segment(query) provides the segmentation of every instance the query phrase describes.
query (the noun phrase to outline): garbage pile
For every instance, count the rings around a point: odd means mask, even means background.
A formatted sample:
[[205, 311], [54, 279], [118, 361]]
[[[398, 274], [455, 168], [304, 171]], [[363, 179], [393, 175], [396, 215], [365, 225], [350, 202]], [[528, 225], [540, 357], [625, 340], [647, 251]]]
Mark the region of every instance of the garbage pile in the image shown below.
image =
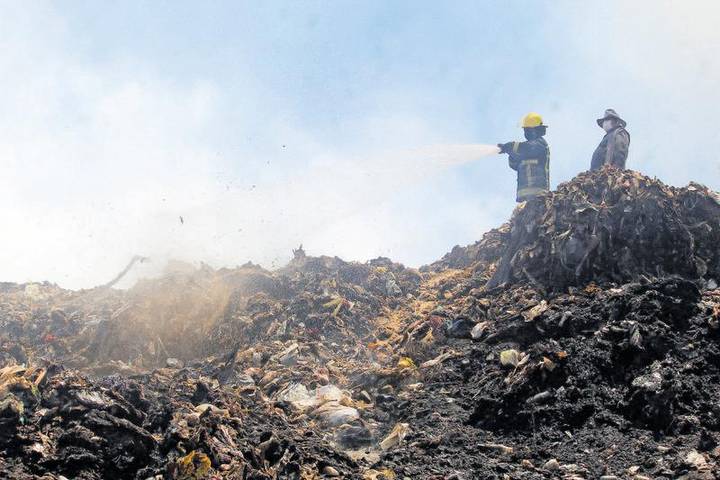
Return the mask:
[[210, 472], [228, 478], [314, 478], [312, 472], [331, 471], [343, 475], [357, 468], [356, 463], [310, 432], [288, 424], [284, 417], [254, 395], [223, 390], [218, 383], [196, 371], [162, 369], [131, 379], [119, 376], [110, 376], [98, 381], [92, 381], [57, 366], [42, 368], [11, 366], [0, 369], [0, 394], [5, 398], [0, 405], [0, 467], [4, 478], [147, 478], [194, 479], [209, 478]]
[[[307, 257], [300, 248], [289, 265], [273, 273], [251, 264], [233, 269], [175, 269], [158, 279], [144, 281], [127, 291], [97, 289], [72, 293], [50, 285], [8, 285], [0, 303], [5, 329], [2, 334], [3, 363], [20, 375], [61, 364], [65, 367], [54, 378], [86, 390], [94, 399], [111, 397], [114, 403], [100, 410], [137, 409], [132, 418], [125, 413], [118, 418], [131, 421], [130, 430], [143, 429], [142, 440], [124, 442], [130, 451], [104, 450], [106, 433], [83, 421], [89, 411], [74, 406], [74, 394], [57, 401], [76, 413], [68, 418], [44, 397], [57, 397], [58, 383], [38, 382], [37, 389], [25, 390], [22, 399], [2, 397], [13, 405], [24, 405], [7, 420], [26, 429], [8, 429], [5, 454], [17, 477], [59, 472], [70, 478], [145, 478], [159, 474], [171, 478], [197, 478], [173, 471], [180, 455], [208, 456], [210, 463], [202, 462], [203, 472], [230, 478], [316, 478], [322, 475], [344, 476], [348, 470], [374, 472], [366, 465], [378, 455], [367, 448], [393, 445], [396, 440], [387, 407], [376, 403], [376, 398], [415, 378], [414, 367], [395, 352], [389, 339], [400, 337], [404, 304], [413, 297], [422, 280], [419, 272], [381, 258], [362, 264], [331, 257]], [[184, 447], [173, 453], [158, 437], [180, 428], [167, 421], [179, 415], [230, 410], [227, 402], [240, 406], [218, 442], [236, 441], [248, 408], [265, 420], [264, 430], [253, 433], [252, 441], [258, 444], [269, 441], [268, 432], [287, 449], [290, 444], [277, 439], [282, 429], [297, 433], [290, 459], [303, 444], [317, 451], [297, 465], [270, 468], [261, 461], [250, 462], [267, 476], [213, 457], [203, 442], [215, 443], [211, 438], [189, 433], [199, 451]], [[75, 419], [96, 442], [76, 455], [93, 455], [84, 472], [72, 466], [78, 458], [65, 461], [66, 449], [58, 441], [66, 430], [76, 431]], [[48, 459], [23, 470], [29, 432], [45, 434]], [[159, 419], [138, 414], [156, 410], [165, 423], [158, 427]], [[185, 389], [190, 381], [195, 387], [181, 396], [174, 393]], [[240, 447], [233, 447], [230, 456], [236, 457]], [[249, 458], [246, 449], [239, 458]], [[41, 410], [43, 419], [32, 413]]]
[[[720, 469], [720, 294], [717, 283], [718, 251], [711, 244], [720, 231], [716, 194], [696, 184], [679, 190], [629, 171], [586, 173], [516, 212], [510, 222], [490, 232], [474, 245], [455, 248], [439, 261], [416, 271], [381, 257], [362, 264], [331, 257], [309, 257], [300, 247], [286, 267], [271, 272], [253, 264], [221, 269], [176, 266], [160, 278], [142, 281], [127, 291], [104, 288], [71, 292], [49, 284], [0, 284], [0, 470], [6, 478], [265, 479], [468, 480], [478, 478], [537, 479], [712, 479]], [[504, 289], [489, 285], [505, 267]]]
[[30, 284], [7, 287], [0, 302], [0, 355], [24, 363], [37, 359], [60, 362], [67, 366], [90, 368], [98, 364], [108, 366], [114, 363], [121, 370], [132, 371], [136, 367], [148, 367], [164, 363], [166, 357], [181, 353], [192, 355], [199, 352], [196, 339], [187, 340], [190, 333], [197, 337], [206, 321], [212, 321], [213, 308], [223, 300], [214, 298], [210, 275], [201, 269], [191, 274], [166, 276], [151, 282], [142, 282], [129, 291], [101, 288], [77, 291], [66, 291], [49, 284]]
[[0, 294], [0, 354], [24, 364], [28, 359], [41, 358], [88, 370], [97, 369], [92, 373], [139, 372], [148, 368], [164, 366], [168, 358], [181, 362], [272, 339], [283, 340], [302, 337], [334, 336], [340, 341], [355, 342], [361, 337], [373, 334], [373, 321], [386, 308], [393, 308], [420, 285], [420, 277], [416, 271], [380, 258], [364, 264], [347, 262], [331, 257], [308, 258], [300, 248], [291, 263], [279, 272], [271, 272], [250, 263], [234, 269], [215, 270], [204, 265], [199, 269], [176, 266], [160, 278], [142, 281], [127, 291], [101, 288], [76, 292], [64, 290], [50, 284], [5, 285]]
[[78, 354], [74, 342], [82, 337], [83, 332], [92, 329], [104, 319], [109, 318], [123, 305], [124, 292], [116, 290], [84, 291], [69, 291], [47, 283], [33, 283], [20, 285], [7, 283], [0, 286], [0, 359], [5, 363], [16, 363], [25, 364], [35, 358], [41, 357], [48, 360], [59, 359], [69, 362]]
[[676, 274], [688, 278], [717, 280], [720, 276], [720, 196], [706, 187], [694, 183], [682, 188], [674, 188], [630, 170], [620, 171], [605, 169], [581, 174], [536, 201], [524, 204], [516, 210], [510, 224], [490, 233], [479, 243], [463, 248], [457, 247], [440, 261], [433, 264], [431, 268], [461, 268], [477, 262], [477, 269], [486, 269], [491, 262], [493, 269], [488, 288], [521, 282], [529, 282], [546, 289], [562, 290], [568, 286], [581, 286], [591, 281], [621, 283]]
[[250, 346], [259, 341], [322, 338], [339, 342], [356, 343], [360, 340], [374, 335], [375, 321], [385, 310], [394, 308], [405, 303], [416, 291], [421, 281], [419, 273], [384, 258], [375, 259], [365, 263], [345, 262], [336, 257], [307, 257], [302, 249], [297, 249], [292, 262], [272, 276], [273, 282], [249, 296], [235, 290], [221, 320], [214, 325], [208, 351], [241, 346]]
[[[465, 297], [452, 295], [435, 307], [447, 317], [446, 331], [454, 336], [437, 346], [433, 354], [442, 361], [423, 372], [423, 386], [397, 420], [412, 426], [408, 448], [392, 450], [381, 460], [398, 474], [411, 478], [446, 478], [456, 472], [463, 478], [620, 478], [713, 479], [720, 471], [720, 405], [717, 401], [720, 390], [720, 290], [702, 290], [691, 281], [673, 276], [648, 282], [602, 287], [593, 284], [551, 298], [529, 285], [492, 293], [478, 288]], [[461, 281], [450, 294], [463, 289]], [[432, 320], [428, 319], [426, 328], [432, 328]]]

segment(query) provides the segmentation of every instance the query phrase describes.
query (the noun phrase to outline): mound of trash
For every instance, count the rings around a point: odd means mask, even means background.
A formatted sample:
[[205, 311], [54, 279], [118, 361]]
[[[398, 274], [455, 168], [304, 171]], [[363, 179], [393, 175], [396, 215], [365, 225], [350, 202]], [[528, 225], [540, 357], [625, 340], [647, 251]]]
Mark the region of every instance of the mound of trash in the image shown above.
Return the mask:
[[604, 169], [581, 174], [535, 201], [526, 203], [517, 208], [509, 224], [486, 234], [482, 241], [467, 247], [457, 247], [429, 268], [463, 268], [475, 263], [478, 270], [492, 266], [493, 270], [487, 288], [527, 281], [548, 289], [562, 290], [569, 286], [582, 286], [592, 281], [621, 283], [676, 274], [689, 279], [710, 279], [717, 281], [720, 275], [720, 195], [695, 182], [683, 188], [674, 188], [630, 170]]
[[220, 269], [175, 264], [160, 278], [145, 280], [127, 291], [102, 287], [74, 292], [49, 284], [0, 284], [0, 471], [3, 478], [58, 480], [72, 478], [315, 480], [323, 478], [469, 480], [477, 478], [528, 479], [713, 479], [720, 468], [720, 292], [717, 285], [720, 208], [715, 193], [696, 184], [676, 189], [628, 170], [584, 173], [541, 199], [518, 208], [510, 222], [486, 234], [477, 244], [455, 248], [437, 262], [417, 270], [380, 258], [363, 263], [307, 256], [301, 247], [287, 266], [273, 272], [252, 264]]
[[198, 371], [162, 369], [131, 379], [119, 376], [110, 376], [98, 381], [89, 380], [52, 364], [47, 368], [11, 366], [0, 369], [0, 394], [4, 398], [0, 405], [0, 466], [4, 478], [132, 478], [205, 479], [214, 471], [226, 478], [312, 478], [312, 472], [327, 471], [330, 464], [337, 477], [350, 472], [358, 466], [347, 456], [335, 451], [327, 442], [310, 434], [304, 435], [256, 396], [222, 389], [217, 382]]
[[[513, 226], [520, 238], [517, 249], [512, 254], [510, 280], [525, 279], [553, 287], [608, 281], [620, 283], [637, 280], [643, 276], [652, 278], [675, 274], [691, 279], [718, 278], [720, 271], [720, 200], [715, 193], [700, 185], [692, 184], [684, 188], [671, 188], [660, 182], [630, 171], [620, 173], [605, 170], [582, 175], [560, 187], [541, 202], [519, 212], [513, 220]], [[527, 226], [535, 223], [537, 227], [533, 231]]]
[[159, 278], [141, 281], [127, 291], [100, 288], [77, 291], [67, 291], [50, 284], [5, 285], [0, 303], [0, 355], [21, 363], [38, 358], [88, 370], [95, 368], [94, 373], [132, 372], [165, 365], [168, 358], [182, 362], [247, 346], [263, 341], [324, 337], [334, 337], [337, 341], [357, 343], [361, 339], [374, 339], [374, 321], [386, 309], [392, 309], [418, 288], [420, 277], [416, 271], [382, 258], [365, 263], [345, 262], [335, 257], [306, 257], [301, 248], [290, 263], [280, 271], [272, 272], [252, 264], [216, 270], [204, 265], [199, 268], [174, 268]]
[[[617, 288], [592, 286], [549, 298], [529, 285], [492, 293], [478, 289], [466, 296], [457, 295], [464, 287], [458, 282], [435, 310], [447, 319], [443, 328], [454, 336], [437, 345], [433, 354], [439, 361], [423, 373], [423, 385], [397, 419], [413, 428], [406, 439], [413, 448], [395, 449], [383, 457], [384, 465], [409, 478], [448, 478], [457, 472], [460, 478], [551, 478], [714, 479], [720, 469], [720, 406], [717, 402], [720, 388], [720, 290], [701, 290], [691, 281], [671, 277], [643, 283], [629, 283]], [[437, 324], [429, 317], [423, 326], [430, 331]]]
[[241, 346], [251, 346], [257, 342], [273, 339], [316, 339], [320, 337], [342, 343], [372, 340], [377, 326], [375, 320], [387, 309], [392, 309], [405, 302], [418, 288], [421, 278], [417, 272], [384, 258], [375, 259], [365, 263], [345, 262], [336, 257], [307, 257], [303, 250], [298, 249], [291, 263], [271, 276], [275, 282], [275, 288], [259, 290], [252, 296], [241, 295], [235, 290], [225, 311], [224, 317], [216, 323], [211, 333], [209, 350], [214, 351]]

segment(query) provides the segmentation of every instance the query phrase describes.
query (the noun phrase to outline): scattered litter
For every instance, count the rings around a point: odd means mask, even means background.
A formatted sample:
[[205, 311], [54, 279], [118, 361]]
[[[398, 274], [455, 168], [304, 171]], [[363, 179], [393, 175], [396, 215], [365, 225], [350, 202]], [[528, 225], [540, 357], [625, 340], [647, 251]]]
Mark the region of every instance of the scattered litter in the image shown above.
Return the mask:
[[422, 363], [421, 366], [423, 368], [429, 368], [438, 365], [447, 360], [456, 356], [456, 352], [448, 351], [450, 352], [445, 352], [432, 359]]
[[201, 452], [193, 451], [176, 461], [176, 469], [170, 473], [171, 477], [178, 480], [202, 480], [206, 477], [211, 467], [211, 462], [207, 455]]
[[514, 453], [513, 447], [506, 446], [506, 445], [490, 443], [485, 443], [477, 445], [479, 448], [485, 450], [497, 451], [501, 453], [506, 455], [510, 455]]
[[518, 351], [514, 349], [509, 349], [500, 352], [500, 363], [504, 366], [509, 366], [516, 367], [520, 366], [524, 364], [528, 361], [529, 357], [528, 355]]
[[545, 470], [552, 471], [557, 470], [561, 467], [557, 459], [551, 459], [549, 460], [543, 464], [543, 469]]
[[487, 328], [489, 324], [488, 322], [479, 322], [473, 327], [471, 331], [471, 335], [472, 339], [476, 340], [480, 339]]
[[417, 368], [416, 364], [414, 362], [411, 358], [407, 357], [402, 357], [398, 362], [398, 367], [402, 369], [409, 368]]
[[360, 418], [360, 415], [358, 410], [352, 407], [340, 405], [334, 402], [329, 402], [319, 407], [314, 411], [314, 415], [318, 416], [324, 423], [330, 426], [337, 426], [352, 422]]
[[397, 423], [389, 434], [380, 442], [380, 446], [382, 450], [387, 450], [393, 447], [401, 444], [410, 430], [409, 424], [405, 423]]

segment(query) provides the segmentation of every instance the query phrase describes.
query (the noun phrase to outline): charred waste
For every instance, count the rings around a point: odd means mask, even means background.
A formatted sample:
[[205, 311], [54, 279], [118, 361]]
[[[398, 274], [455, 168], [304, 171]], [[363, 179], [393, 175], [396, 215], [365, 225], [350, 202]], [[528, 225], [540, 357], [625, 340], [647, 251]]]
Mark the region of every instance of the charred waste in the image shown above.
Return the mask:
[[309, 257], [299, 248], [289, 265], [273, 272], [252, 264], [227, 269], [180, 269], [122, 291], [105, 287], [71, 292], [48, 283], [0, 284], [0, 477], [18, 479], [295, 479], [348, 478], [368, 480], [415, 479], [713, 479], [720, 469], [720, 197], [699, 183], [676, 189], [632, 171], [603, 170], [584, 173], [534, 201], [518, 206], [511, 220], [472, 245], [455, 248], [438, 261], [417, 271], [382, 257], [362, 264], [333, 257]]

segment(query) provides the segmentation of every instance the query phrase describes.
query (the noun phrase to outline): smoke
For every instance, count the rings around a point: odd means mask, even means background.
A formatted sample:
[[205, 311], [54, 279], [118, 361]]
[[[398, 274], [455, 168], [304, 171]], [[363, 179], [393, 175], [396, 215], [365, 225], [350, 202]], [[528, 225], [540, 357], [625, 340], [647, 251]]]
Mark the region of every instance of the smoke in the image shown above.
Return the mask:
[[146, 239], [141, 253], [153, 257], [153, 265], [144, 265], [143, 275], [157, 274], [167, 260], [173, 258], [207, 262], [217, 266], [247, 260], [259, 262], [268, 267], [282, 266], [289, 258], [292, 249], [302, 243], [314, 254], [336, 254], [351, 258], [370, 258], [381, 253], [395, 234], [389, 227], [374, 234], [366, 228], [368, 224], [383, 224], [404, 230], [408, 227], [396, 226], [397, 217], [377, 218], [387, 214], [386, 204], [394, 198], [450, 169], [500, 152], [495, 145], [434, 145], [425, 147], [387, 152], [368, 156], [358, 156], [337, 154], [316, 157], [303, 171], [279, 182], [260, 182], [250, 188], [214, 189], [213, 198], [188, 208], [167, 208], [143, 220], [140, 229]]
[[[138, 277], [158, 274], [170, 258], [207, 263], [218, 267], [252, 260], [270, 268], [286, 263], [292, 248], [302, 243], [314, 254], [336, 254], [353, 259], [365, 259], [386, 253], [393, 241], [397, 251], [408, 251], [396, 242], [414, 228], [398, 220], [402, 213], [388, 208], [409, 190], [442, 175], [444, 171], [497, 152], [497, 147], [482, 145], [443, 145], [372, 153], [374, 145], [352, 151], [336, 150], [316, 142], [286, 124], [269, 122], [262, 127], [275, 133], [274, 144], [267, 141], [258, 148], [234, 145], [213, 137], [212, 132], [238, 129], [251, 132], [250, 119], [229, 117], [222, 107], [223, 93], [210, 81], [174, 86], [134, 64], [112, 64], [93, 69], [72, 60], [56, 61], [63, 53], [45, 45], [34, 50], [31, 43], [23, 47], [35, 61], [30, 63], [22, 56], [0, 58], [0, 69], [7, 73], [0, 86], [15, 93], [15, 104], [4, 103], [0, 127], [0, 157], [4, 163], [0, 182], [0, 218], [5, 227], [0, 254], [0, 281], [53, 281], [68, 287], [89, 287], [110, 281], [135, 254], [150, 257], [151, 261], [137, 266], [119, 286], [128, 286]], [[413, 138], [429, 136], [426, 128], [417, 125]], [[408, 120], [399, 119], [403, 131], [408, 132]], [[382, 128], [401, 130], [397, 125], [385, 123]], [[23, 51], [19, 43], [10, 50]]]
[[[152, 274], [170, 257], [228, 267], [251, 260], [269, 267], [282, 265], [301, 242], [310, 254], [328, 254], [359, 261], [382, 255], [413, 265], [435, 260], [454, 244], [471, 242], [508, 217], [513, 206], [514, 175], [492, 145], [422, 145], [511, 139], [519, 133], [513, 123], [529, 110], [542, 112], [550, 124], [553, 185], [584, 170], [602, 134], [593, 120], [609, 106], [626, 116], [633, 139], [630, 166], [678, 185], [697, 178], [717, 187], [718, 173], [713, 99], [717, 96], [719, 36], [714, 21], [718, 7], [662, 2], [608, 2], [594, 6], [597, 16], [570, 1], [543, 9], [544, 22], [529, 22], [526, 38], [502, 27], [505, 19], [536, 19], [526, 8], [498, 6], [496, 17], [470, 3], [457, 8], [417, 9], [409, 17], [400, 9], [386, 9], [381, 1], [348, 21], [345, 9], [304, 5], [281, 18], [276, 13], [197, 18], [206, 9], [165, 6], [147, 15], [145, 3], [122, 19], [80, 6], [61, 8], [50, 2], [0, 2], [0, 73], [0, 201], [0, 281], [51, 280], [70, 287], [86, 287], [109, 282], [135, 254], [152, 258], [134, 273]], [[240, 31], [237, 17], [253, 18], [254, 30]], [[485, 18], [499, 18], [493, 27], [477, 29]], [[131, 23], [141, 30], [116, 39]], [[88, 15], [82, 21], [68, 22], [78, 10]], [[653, 22], [636, 22], [652, 10]], [[427, 35], [429, 23], [439, 35]], [[525, 61], [515, 60], [519, 47]]]
[[[440, 235], [441, 227], [419, 227], [406, 212], [423, 207], [403, 205], [417, 187], [435, 184], [446, 172], [493, 151], [494, 146], [458, 145], [398, 149], [397, 145], [417, 145], [438, 138], [437, 130], [414, 116], [400, 114], [362, 119], [368, 125], [356, 133], [357, 144], [339, 147], [310, 135], [301, 122], [291, 122], [273, 94], [251, 76], [243, 80], [243, 105], [235, 104], [217, 82], [198, 76], [181, 83], [129, 57], [92, 63], [72, 50], [73, 33], [51, 5], [38, 3], [23, 9], [7, 2], [0, 17], [0, 43], [7, 54], [0, 57], [0, 88], [9, 94], [0, 99], [0, 220], [4, 230], [0, 243], [0, 281], [52, 281], [69, 288], [88, 287], [109, 282], [135, 254], [149, 257], [152, 261], [137, 265], [119, 286], [127, 286], [140, 276], [157, 274], [171, 258], [221, 267], [253, 261], [268, 267], [283, 265], [301, 242], [311, 254], [331, 254], [359, 260], [385, 255], [407, 262], [422, 252], [429, 262], [449, 247]], [[494, 223], [478, 211], [468, 241]], [[450, 222], [463, 212], [459, 207], [435, 217], [435, 222]]]

